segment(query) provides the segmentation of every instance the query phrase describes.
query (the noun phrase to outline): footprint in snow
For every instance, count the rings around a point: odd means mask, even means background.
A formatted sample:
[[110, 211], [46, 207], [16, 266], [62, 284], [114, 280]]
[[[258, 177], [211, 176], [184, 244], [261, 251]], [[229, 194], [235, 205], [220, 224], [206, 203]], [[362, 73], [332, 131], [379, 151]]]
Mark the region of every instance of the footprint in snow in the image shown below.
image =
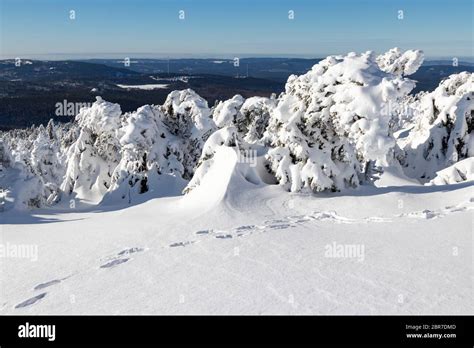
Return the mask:
[[222, 239], [228, 239], [232, 238], [232, 235], [228, 234], [223, 235], [225, 234], [221, 235], [216, 235], [215, 238]]
[[201, 231], [197, 231], [196, 234], [201, 235], [205, 234], [209, 234], [210, 232], [210, 230], [199, 230]]
[[102, 268], [109, 268], [115, 266], [119, 264], [124, 263], [130, 260], [130, 258], [124, 258], [124, 256], [129, 256], [132, 254], [145, 251], [144, 250], [144, 248], [136, 247], [131, 247], [133, 248], [128, 248], [123, 250], [112, 256], [104, 257], [106, 258], [101, 259], [101, 262], [107, 262], [99, 267]]
[[44, 288], [57, 284], [61, 282], [61, 280], [57, 279], [42, 283], [41, 283], [35, 286], [34, 289], [35, 290], [43, 289]]
[[313, 218], [309, 216], [305, 215], [298, 215], [296, 216], [289, 216], [288, 219], [293, 223], [305, 223], [312, 220]]
[[409, 213], [407, 216], [413, 218], [418, 218], [431, 219], [439, 217], [440, 214], [430, 210], [424, 210], [422, 211]]
[[255, 225], [243, 225], [245, 226], [240, 226], [235, 229], [237, 231], [245, 231], [250, 230], [255, 228]]
[[282, 219], [276, 219], [272, 220], [268, 220], [263, 223], [267, 224], [277, 224], [286, 223], [289, 221]]
[[36, 296], [26, 300], [15, 306], [16, 309], [26, 307], [32, 305], [40, 300], [45, 297], [47, 293], [45, 292], [46, 293], [42, 293]]
[[373, 216], [374, 217], [368, 217], [364, 219], [366, 223], [367, 222], [391, 222], [393, 221], [389, 218]]
[[134, 248], [131, 248], [123, 250], [116, 255], [122, 256], [125, 255], [129, 255], [135, 253], [144, 251], [144, 249], [142, 248], [136, 247], [132, 247]]
[[462, 212], [467, 210], [467, 208], [465, 207], [446, 207], [448, 211], [452, 213], [453, 212]]
[[100, 268], [110, 268], [126, 262], [130, 260], [129, 258], [124, 258], [126, 259], [116, 259], [109, 262], [100, 266]]
[[252, 234], [257, 227], [254, 225], [242, 225], [244, 226], [240, 226], [233, 229], [233, 232], [235, 232], [238, 238], [239, 237], [249, 234]]
[[269, 225], [268, 228], [276, 230], [280, 230], [285, 229], [292, 227], [294, 227], [290, 224], [272, 224], [274, 225]]
[[169, 247], [185, 247], [187, 245], [194, 243], [194, 241], [189, 241], [185, 242], [178, 242], [170, 244]]

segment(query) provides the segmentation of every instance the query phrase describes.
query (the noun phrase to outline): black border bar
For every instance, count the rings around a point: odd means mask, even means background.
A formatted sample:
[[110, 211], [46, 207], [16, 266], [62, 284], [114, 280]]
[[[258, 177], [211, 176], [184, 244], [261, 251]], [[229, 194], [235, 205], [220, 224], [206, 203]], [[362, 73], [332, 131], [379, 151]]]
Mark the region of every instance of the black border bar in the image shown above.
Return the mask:
[[[426, 346], [473, 347], [474, 339], [474, 321], [472, 316], [0, 316], [0, 347], [32, 346], [109, 345], [119, 345], [140, 346], [151, 344], [166, 345], [225, 345], [229, 344], [250, 345], [321, 345], [393, 345]], [[37, 325], [55, 325], [55, 340], [51, 342], [46, 338], [18, 338], [19, 326], [26, 323]], [[442, 338], [408, 338], [407, 334], [413, 333], [425, 334], [442, 333], [455, 334], [456, 337]], [[421, 329], [414, 330], [415, 325]]]

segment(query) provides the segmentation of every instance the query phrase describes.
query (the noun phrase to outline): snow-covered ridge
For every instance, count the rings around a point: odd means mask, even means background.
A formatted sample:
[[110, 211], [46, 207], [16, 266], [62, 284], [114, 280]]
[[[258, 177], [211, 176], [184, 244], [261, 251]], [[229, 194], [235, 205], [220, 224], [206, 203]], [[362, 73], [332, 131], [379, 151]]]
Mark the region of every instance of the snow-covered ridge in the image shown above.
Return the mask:
[[[289, 77], [285, 90], [280, 96], [244, 98], [238, 95], [211, 108], [206, 101], [190, 89], [171, 92], [163, 105], [145, 105], [133, 112], [122, 113], [120, 106], [98, 98], [92, 106], [81, 110], [73, 124], [63, 125], [50, 123], [45, 127], [1, 133], [0, 146], [0, 200], [5, 208], [39, 207], [55, 204], [74, 204], [81, 202], [96, 204], [128, 204], [153, 197], [191, 193], [203, 183], [210, 186], [207, 176], [218, 177], [217, 171], [233, 171], [222, 175], [232, 181], [245, 180], [254, 185], [277, 183], [292, 191], [336, 191], [373, 182], [384, 166], [401, 166], [407, 175], [422, 181], [433, 178], [435, 173], [474, 154], [473, 120], [473, 74], [465, 73], [453, 75], [432, 92], [409, 96], [416, 83], [404, 76], [413, 74], [423, 61], [423, 52], [392, 50], [377, 57], [373, 52], [328, 57], [317, 64], [305, 75]], [[228, 161], [230, 155], [234, 153], [238, 166]], [[398, 138], [393, 135], [396, 130], [398, 135], [408, 131], [408, 136]], [[405, 131], [397, 128], [402, 123]]]

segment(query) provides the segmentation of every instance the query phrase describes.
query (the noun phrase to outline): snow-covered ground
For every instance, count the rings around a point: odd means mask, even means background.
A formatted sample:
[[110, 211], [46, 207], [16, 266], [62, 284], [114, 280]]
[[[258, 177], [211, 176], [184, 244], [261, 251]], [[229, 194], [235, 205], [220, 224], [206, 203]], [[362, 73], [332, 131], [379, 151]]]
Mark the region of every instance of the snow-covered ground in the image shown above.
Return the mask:
[[[37, 261], [13, 257], [2, 258], [0, 285], [2, 314], [173, 314], [177, 313], [276, 314], [292, 313], [311, 314], [370, 314], [374, 313], [455, 314], [472, 313], [472, 253], [474, 193], [471, 185], [465, 183], [447, 186], [410, 185], [385, 187], [367, 187], [336, 194], [291, 194], [276, 186], [237, 184], [233, 178], [214, 181], [214, 192], [199, 190], [186, 196], [154, 199], [122, 210], [71, 212], [38, 211], [23, 214], [13, 211], [4, 213], [1, 228], [2, 245], [38, 245]], [[338, 254], [337, 248], [346, 248], [346, 253]], [[394, 182], [389, 176], [386, 183]]]

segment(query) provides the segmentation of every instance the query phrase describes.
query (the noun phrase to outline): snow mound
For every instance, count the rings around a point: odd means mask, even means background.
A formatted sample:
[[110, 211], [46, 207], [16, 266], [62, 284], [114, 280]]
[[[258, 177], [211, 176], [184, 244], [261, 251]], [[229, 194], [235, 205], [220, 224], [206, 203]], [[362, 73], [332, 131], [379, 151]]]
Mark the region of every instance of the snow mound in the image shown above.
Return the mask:
[[[203, 204], [207, 206], [216, 204], [226, 200], [228, 204], [245, 188], [255, 188], [256, 184], [261, 186], [262, 182], [255, 168], [250, 166], [240, 160], [241, 156], [237, 147], [229, 145], [232, 143], [223, 139], [231, 139], [235, 134], [235, 128], [228, 127], [214, 133], [206, 144], [205, 151], [195, 175], [186, 188], [185, 202], [190, 203], [194, 206]], [[218, 140], [223, 140], [222, 145], [216, 145]]]
[[456, 163], [449, 167], [437, 172], [436, 177], [429, 182], [429, 184], [434, 185], [440, 185], [453, 184], [461, 182], [474, 180], [474, 157], [470, 157]]
[[[214, 180], [208, 181], [208, 176], [216, 170], [215, 168], [225, 168], [225, 163], [232, 163], [231, 170], [227, 169], [223, 169], [222, 178], [220, 180], [228, 181], [224, 178], [237, 177], [253, 184], [259, 184], [262, 182], [255, 168], [257, 163], [251, 160], [256, 160], [256, 156], [250, 158], [248, 155], [250, 150], [246, 150], [243, 142], [239, 147], [238, 133], [235, 127], [230, 126], [215, 132], [207, 141], [204, 146], [202, 155], [200, 159], [194, 176], [183, 192], [188, 193], [199, 187], [201, 192], [205, 182], [209, 182], [211, 186]], [[226, 153], [231, 158], [225, 161], [216, 156], [217, 153]]]

